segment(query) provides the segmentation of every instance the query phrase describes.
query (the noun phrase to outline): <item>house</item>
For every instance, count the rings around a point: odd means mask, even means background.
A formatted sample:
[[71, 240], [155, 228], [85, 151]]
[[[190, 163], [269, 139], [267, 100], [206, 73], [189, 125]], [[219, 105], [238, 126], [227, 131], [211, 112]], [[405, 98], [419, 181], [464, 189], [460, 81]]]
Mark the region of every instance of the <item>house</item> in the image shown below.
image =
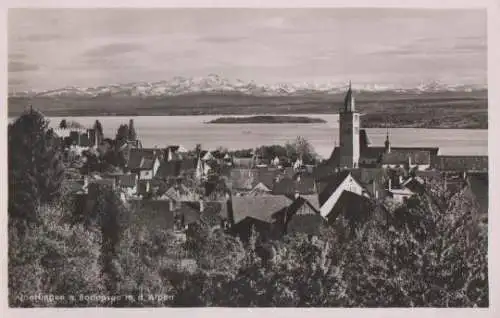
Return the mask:
[[164, 161], [171, 162], [169, 161], [177, 160], [181, 160], [186, 156], [188, 151], [183, 147], [179, 145], [175, 145], [177, 146], [168, 146], [165, 150], [165, 154]]
[[464, 171], [471, 172], [484, 172], [488, 171], [488, 156], [438, 156], [437, 159], [436, 169], [443, 172], [460, 172]]
[[363, 210], [367, 205], [366, 204], [370, 197], [369, 192], [363, 187], [361, 183], [354, 178], [349, 170], [343, 170], [321, 182], [319, 197], [320, 211], [321, 215], [330, 222], [336, 218], [341, 213], [351, 210], [357, 214], [367, 212]]
[[279, 169], [267, 167], [261, 167], [263, 168], [243, 169], [239, 169], [235, 168], [231, 169], [230, 174], [228, 180], [228, 187], [234, 194], [241, 193], [247, 193], [252, 191], [256, 187], [257, 187], [253, 193], [256, 193], [262, 191], [272, 190], [275, 181], [278, 175], [281, 173]]
[[137, 174], [140, 180], [151, 180], [156, 174], [159, 168], [160, 164], [160, 160], [154, 151], [147, 151], [143, 152], [142, 149], [132, 149], [129, 159], [127, 167], [131, 172]]
[[271, 192], [275, 195], [294, 195], [296, 192], [302, 195], [315, 194], [317, 193], [315, 180], [313, 176], [305, 174], [296, 174], [293, 178], [285, 177], [278, 179], [274, 185]]
[[137, 193], [138, 181], [138, 176], [135, 174], [122, 174], [117, 177], [117, 183], [118, 187], [122, 189], [131, 194], [133, 194]]
[[163, 161], [163, 157], [162, 150], [157, 148], [134, 148], [129, 150], [127, 157], [126, 155], [126, 160], [127, 168], [132, 171], [133, 170], [141, 169], [141, 165], [145, 163], [147, 164], [154, 163], [156, 158], [158, 160], [158, 164]]
[[183, 201], [190, 201], [199, 199], [199, 195], [192, 189], [188, 188], [188, 187], [181, 183], [176, 183], [171, 186], [161, 195], [161, 199], [166, 199], [178, 202]]
[[264, 183], [263, 182], [259, 182], [256, 186], [254, 186], [251, 191], [246, 194], [250, 196], [267, 195], [272, 193], [272, 186], [271, 189]]
[[421, 170], [426, 170], [430, 168], [431, 164], [431, 157], [429, 151], [400, 149], [401, 150], [391, 150], [388, 152], [384, 152], [381, 157], [380, 164], [383, 168], [388, 168], [407, 167], [408, 170], [412, 169]]
[[293, 200], [292, 204], [286, 209], [276, 212], [272, 217], [277, 220], [278, 224], [282, 224], [284, 233], [285, 234], [303, 233], [312, 236], [318, 236], [322, 225], [326, 224], [325, 219], [321, 216], [318, 198], [317, 195], [311, 195], [303, 196], [297, 195]]
[[242, 241], [247, 242], [254, 228], [262, 240], [276, 239], [282, 236], [283, 232], [283, 226], [276, 222], [275, 216], [277, 212], [287, 209], [294, 201], [286, 196], [278, 195], [257, 196], [233, 196], [231, 199], [228, 214], [231, 225], [231, 231], [240, 237]]
[[174, 160], [161, 162], [159, 167], [154, 177], [162, 180], [166, 180], [177, 177], [181, 176], [183, 174], [191, 174], [195, 172], [197, 161], [197, 159], [193, 158], [186, 158], [179, 160]]

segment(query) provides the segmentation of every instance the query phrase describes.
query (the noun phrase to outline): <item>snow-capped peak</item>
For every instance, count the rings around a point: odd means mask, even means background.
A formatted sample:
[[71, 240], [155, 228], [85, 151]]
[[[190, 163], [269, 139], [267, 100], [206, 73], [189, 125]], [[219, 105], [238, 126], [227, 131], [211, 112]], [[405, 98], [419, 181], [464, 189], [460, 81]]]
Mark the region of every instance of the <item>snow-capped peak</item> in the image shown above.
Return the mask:
[[[150, 97], [172, 96], [199, 93], [235, 93], [247, 95], [260, 95], [275, 96], [292, 95], [322, 92], [331, 94], [344, 92], [348, 83], [330, 82], [306, 82], [292, 83], [258, 84], [253, 81], [231, 80], [216, 74], [210, 74], [204, 77], [187, 77], [177, 76], [170, 79], [154, 82], [138, 82], [106, 85], [85, 88], [72, 86], [51, 90], [14, 92], [10, 92], [9, 96], [70, 97], [127, 96]], [[411, 87], [381, 84], [364, 84], [359, 85], [353, 84], [353, 89], [357, 91], [387, 91], [412, 92], [416, 93], [423, 92], [450, 91], [469, 91], [487, 88], [481, 85], [450, 85], [435, 81], [430, 81]]]

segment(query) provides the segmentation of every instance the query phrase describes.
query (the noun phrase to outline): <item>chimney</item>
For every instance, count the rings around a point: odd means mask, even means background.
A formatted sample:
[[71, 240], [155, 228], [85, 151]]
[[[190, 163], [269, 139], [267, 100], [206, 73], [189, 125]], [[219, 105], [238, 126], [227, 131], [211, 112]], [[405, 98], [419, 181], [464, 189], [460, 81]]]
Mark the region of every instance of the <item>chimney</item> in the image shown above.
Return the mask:
[[392, 180], [390, 177], [388, 180], [388, 190], [390, 191], [392, 188]]
[[170, 211], [174, 211], [175, 209], [174, 201], [173, 200], [169, 200], [169, 209]]

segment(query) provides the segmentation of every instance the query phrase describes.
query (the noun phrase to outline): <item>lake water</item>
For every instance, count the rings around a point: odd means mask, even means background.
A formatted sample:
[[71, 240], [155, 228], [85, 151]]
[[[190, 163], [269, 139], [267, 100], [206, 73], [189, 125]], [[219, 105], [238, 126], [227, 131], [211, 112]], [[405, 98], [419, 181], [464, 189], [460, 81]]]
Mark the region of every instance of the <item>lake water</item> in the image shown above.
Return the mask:
[[[338, 115], [330, 114], [311, 114], [306, 116], [325, 119], [328, 123], [314, 124], [208, 124], [204, 123], [221, 116], [149, 116], [127, 117], [78, 117], [72, 118], [64, 117], [68, 120], [74, 120], [85, 126], [91, 127], [97, 118], [102, 123], [105, 137], [114, 137], [120, 124], [128, 123], [129, 119], [134, 119], [135, 129], [144, 147], [163, 147], [167, 145], [179, 144], [189, 149], [194, 148], [197, 143], [202, 144], [203, 149], [214, 149], [220, 146], [230, 149], [252, 148], [260, 145], [283, 144], [288, 141], [292, 141], [298, 136], [303, 136], [311, 143], [318, 154], [324, 158], [329, 156], [338, 138]], [[390, 132], [391, 145], [396, 146], [436, 146], [441, 148], [441, 155], [488, 155], [488, 130], [448, 129], [430, 129], [392, 128]], [[367, 130], [372, 146], [382, 146], [385, 139], [386, 129], [370, 128]], [[63, 117], [52, 117], [49, 118], [51, 127], [57, 127]]]

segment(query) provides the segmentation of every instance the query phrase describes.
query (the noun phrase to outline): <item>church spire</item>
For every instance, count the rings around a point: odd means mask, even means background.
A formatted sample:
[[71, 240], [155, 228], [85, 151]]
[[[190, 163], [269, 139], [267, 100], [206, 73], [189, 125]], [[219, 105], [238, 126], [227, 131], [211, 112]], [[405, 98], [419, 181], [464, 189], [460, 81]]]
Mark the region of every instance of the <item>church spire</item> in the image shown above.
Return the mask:
[[354, 112], [355, 110], [355, 102], [354, 97], [352, 91], [352, 87], [350, 79], [349, 82], [348, 90], [345, 97], [344, 102], [344, 111], [347, 112]]

